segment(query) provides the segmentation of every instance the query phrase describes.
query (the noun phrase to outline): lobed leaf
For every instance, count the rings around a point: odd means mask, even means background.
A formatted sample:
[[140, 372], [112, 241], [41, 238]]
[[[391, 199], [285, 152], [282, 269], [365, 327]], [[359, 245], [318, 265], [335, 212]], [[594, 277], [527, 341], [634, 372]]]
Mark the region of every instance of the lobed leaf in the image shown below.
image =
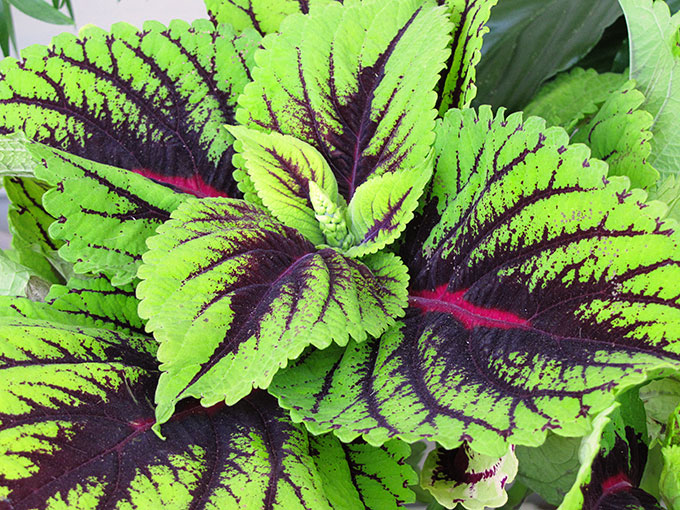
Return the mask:
[[360, 262], [347, 258], [328, 248], [317, 250], [298, 233], [276, 221], [261, 208], [242, 201], [226, 199], [188, 200], [173, 213], [172, 219], [158, 229], [158, 235], [148, 240], [150, 250], [145, 254], [137, 294], [142, 301], [139, 307], [140, 316], [149, 320], [147, 327], [161, 344], [158, 355], [163, 371], [156, 394], [158, 423], [167, 422], [177, 401], [190, 396], [200, 398], [205, 407], [223, 400], [230, 406], [250, 392], [252, 387], [266, 388], [275, 372], [311, 344], [318, 348], [327, 348], [333, 341], [344, 346], [350, 338], [363, 342], [367, 335], [379, 335], [401, 314], [406, 302], [406, 276], [404, 267], [395, 255], [379, 254]]
[[[221, 406], [205, 409], [195, 402], [187, 402], [167, 423], [168, 440], [163, 441], [152, 432], [153, 410], [150, 400], [155, 380], [153, 353], [154, 342], [135, 336], [118, 335], [110, 331], [59, 326], [38, 321], [0, 319], [0, 372], [5, 383], [0, 389], [0, 452], [0, 500], [15, 510], [62, 508], [80, 510], [110, 505], [119, 508], [166, 508], [170, 510], [188, 510], [192, 508], [252, 508], [297, 510], [366, 509], [364, 502], [372, 502], [371, 488], [365, 485], [366, 477], [384, 486], [379, 508], [395, 508], [408, 497], [403, 487], [409, 474], [400, 467], [402, 447], [384, 447], [371, 459], [360, 452], [367, 447], [341, 445], [333, 438], [310, 438], [303, 427], [294, 425], [271, 397], [258, 392], [230, 409]], [[324, 484], [332, 477], [334, 486], [345, 488], [339, 505], [331, 506], [341, 498]], [[347, 454], [340, 459], [338, 450]]]
[[665, 2], [657, 0], [644, 0], [638, 1], [620, 0], [628, 26], [630, 50], [630, 78], [635, 79], [646, 100], [642, 107], [653, 116], [654, 120], [651, 130], [653, 134], [651, 141], [652, 151], [649, 161], [664, 177], [670, 174], [677, 174], [680, 167], [680, 138], [677, 134], [676, 120], [680, 114], [680, 81], [676, 78], [680, 70], [680, 54], [678, 50], [678, 31], [680, 27], [680, 15], [671, 16], [669, 9]]
[[542, 86], [523, 110], [526, 117], [537, 116], [545, 118], [548, 125], [563, 126], [570, 134], [584, 119], [588, 119], [598, 112], [607, 99], [624, 85], [627, 81], [624, 75], [616, 73], [599, 73], [593, 69], [585, 69], [578, 67], [567, 72], [561, 73], [553, 80]]
[[328, 162], [337, 180], [339, 192], [348, 203], [361, 185], [374, 176], [418, 168], [426, 158], [433, 139], [436, 94], [432, 91], [449, 52], [446, 48], [450, 26], [444, 9], [413, 0], [394, 3], [387, 0], [354, 1], [341, 4], [331, 3], [307, 16], [291, 15], [282, 25], [280, 35], [263, 39], [264, 50], [257, 53], [252, 83], [248, 85], [240, 99], [236, 118], [239, 123], [266, 131], [276, 131], [299, 138], [315, 147]]
[[124, 23], [115, 24], [109, 33], [90, 25], [83, 29], [78, 37], [65, 33], [54, 39], [51, 47], [33, 46], [23, 51], [22, 60], [6, 59], [0, 65], [0, 132], [24, 131], [28, 138], [97, 162], [131, 170], [156, 180], [202, 196], [220, 194], [239, 195], [232, 177], [232, 138], [223, 128], [224, 123], [233, 123], [235, 101], [250, 78], [249, 67], [253, 52], [259, 44], [259, 37], [253, 30], [236, 35], [231, 27], [224, 25], [216, 28], [208, 20], [199, 20], [192, 25], [176, 20], [167, 27], [150, 21], [140, 30]]
[[269, 389], [297, 421], [303, 421], [315, 433], [332, 430], [345, 441], [361, 434], [374, 445], [396, 436], [412, 442], [426, 437], [451, 450], [466, 441], [479, 453], [500, 456], [506, 451], [508, 443], [533, 446], [543, 443], [548, 430], [563, 436], [581, 436], [590, 429], [590, 417], [612, 404], [616, 394], [653, 376], [674, 371], [680, 366], [680, 245], [674, 221], [664, 221], [665, 206], [657, 202], [645, 203], [643, 190], [628, 190], [624, 178], [606, 178], [607, 165], [591, 158], [583, 145], [568, 145], [568, 135], [559, 128], [546, 129], [542, 119], [492, 114], [490, 109], [450, 111], [440, 125], [435, 146], [436, 167], [428, 204], [407, 235], [401, 252], [411, 275], [409, 306], [404, 319], [385, 333], [381, 339], [308, 353], [276, 376]]
[[114, 285], [125, 285], [134, 279], [143, 254], [146, 250], [146, 238], [155, 233], [156, 228], [169, 218], [171, 213], [188, 195], [173, 191], [144, 177], [119, 168], [104, 165], [43, 146], [33, 145], [29, 149], [41, 163], [36, 170], [36, 175], [55, 187], [44, 195], [44, 207], [48, 214], [57, 219], [49, 228], [50, 237], [66, 242], [59, 249], [59, 256], [74, 264], [73, 269], [79, 273], [104, 273]]
[[657, 182], [660, 174], [648, 162], [652, 148], [650, 144], [653, 135], [650, 131], [654, 118], [647, 112], [638, 108], [645, 102], [644, 96], [634, 88], [634, 82], [630, 81], [609, 96], [597, 113], [590, 121], [575, 132], [571, 139], [573, 143], [583, 142], [589, 146], [593, 156], [609, 163], [609, 176], [623, 175], [630, 178], [632, 187], [649, 188]]

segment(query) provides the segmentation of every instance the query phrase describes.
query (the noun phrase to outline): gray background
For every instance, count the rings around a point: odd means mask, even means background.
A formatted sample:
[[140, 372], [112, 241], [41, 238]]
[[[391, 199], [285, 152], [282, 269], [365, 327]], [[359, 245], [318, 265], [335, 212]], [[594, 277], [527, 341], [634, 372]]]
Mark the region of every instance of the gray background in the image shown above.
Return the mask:
[[[207, 16], [203, 0], [121, 0], [117, 2], [113, 0], [73, 0], [76, 23], [76, 27], [49, 25], [35, 20], [15, 10], [13, 12], [17, 36], [17, 44], [20, 49], [33, 44], [49, 44], [51, 38], [60, 33], [66, 31], [77, 33], [78, 29], [87, 24], [93, 24], [108, 30], [113, 23], [124, 21], [140, 27], [145, 20], [152, 19], [167, 24], [170, 20], [179, 18], [189, 21]], [[0, 190], [0, 248], [9, 248], [10, 237], [7, 231], [7, 201], [4, 190]], [[541, 508], [529, 502], [522, 506], [522, 510], [533, 510]]]

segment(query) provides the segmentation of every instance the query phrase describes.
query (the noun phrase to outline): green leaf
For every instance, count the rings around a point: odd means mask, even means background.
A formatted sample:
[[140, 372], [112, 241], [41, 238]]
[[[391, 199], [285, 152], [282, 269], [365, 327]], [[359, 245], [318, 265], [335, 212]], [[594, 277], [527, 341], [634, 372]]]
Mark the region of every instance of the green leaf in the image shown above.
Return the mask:
[[46, 212], [58, 219], [49, 227], [50, 237], [68, 242], [59, 249], [59, 256], [74, 264], [74, 270], [79, 273], [104, 273], [114, 285], [124, 285], [134, 279], [143, 254], [146, 250], [146, 238], [155, 233], [156, 228], [169, 218], [172, 211], [190, 195], [175, 192], [146, 178], [128, 171], [87, 160], [43, 146], [32, 145], [29, 150], [41, 163], [36, 170], [36, 176], [55, 187], [45, 194], [44, 205]]
[[650, 446], [661, 441], [669, 419], [677, 407], [680, 403], [680, 379], [677, 375], [661, 379], [651, 381], [640, 389], [640, 397], [644, 404], [647, 418], [647, 427], [650, 438]]
[[613, 73], [599, 73], [592, 69], [575, 68], [567, 72], [559, 74], [555, 79], [542, 86], [538, 92], [526, 106], [524, 112], [526, 116], [538, 116], [546, 119], [548, 125], [560, 126], [564, 128], [571, 134], [579, 123], [584, 119], [589, 119], [600, 110], [601, 106], [627, 81], [625, 75]]
[[654, 189], [650, 193], [649, 200], [659, 200], [667, 204], [669, 208], [668, 213], [668, 217], [680, 222], [680, 177], [673, 175], [671, 175], [660, 181]]
[[8, 0], [12, 5], [25, 14], [31, 17], [47, 23], [62, 25], [74, 25], [74, 20], [73, 19], [41, 0]]
[[326, 6], [340, 0], [204, 0], [211, 18], [219, 23], [228, 23], [232, 25], [238, 30], [243, 30], [250, 27], [254, 28], [262, 35], [278, 32], [281, 23], [286, 16], [295, 13], [307, 14], [312, 10], [318, 8], [322, 9]]
[[254, 203], [260, 202], [280, 221], [285, 225], [296, 229], [315, 246], [325, 243], [325, 238], [315, 214], [309, 191], [310, 181], [319, 186], [333, 202], [338, 202], [337, 182], [325, 159], [315, 148], [296, 138], [274, 132], [268, 134], [238, 126], [231, 126], [227, 128], [236, 139], [235, 148], [238, 153], [233, 163], [243, 171], [235, 173], [236, 180], [246, 178], [251, 181], [258, 197], [253, 197], [245, 192], [245, 199]]
[[548, 430], [565, 437], [580, 437], [590, 430], [590, 417], [610, 406], [617, 394], [650, 378], [665, 376], [680, 368], [680, 239], [675, 221], [663, 219], [666, 207], [658, 202], [646, 202], [644, 190], [629, 190], [627, 178], [606, 178], [607, 164], [589, 157], [588, 148], [581, 144], [570, 145], [567, 133], [560, 128], [546, 128], [542, 119], [492, 113], [489, 107], [475, 110], [450, 110], [438, 129], [434, 156], [437, 164], [423, 212], [410, 223], [400, 254], [409, 267], [409, 305], [405, 317], [379, 339], [309, 352], [278, 373], [268, 390], [315, 434], [331, 430], [345, 441], [361, 435], [374, 445], [396, 436], [410, 442], [426, 438], [452, 450], [466, 440], [477, 452], [500, 457], [509, 444], [536, 446], [543, 442]]
[[454, 26], [451, 55], [446, 65], [447, 73], [442, 77], [443, 85], [440, 95], [438, 110], [441, 116], [451, 107], [463, 108], [469, 107], [476, 94], [477, 90], [475, 83], [475, 66], [479, 63], [481, 56], [482, 40], [488, 29], [485, 25], [489, 18], [492, 8], [498, 0], [447, 0], [446, 4], [449, 10], [451, 20]]
[[13, 177], [33, 177], [36, 164], [26, 148], [27, 141], [22, 134], [11, 134], [9, 135], [0, 136], [0, 177], [12, 176]]
[[518, 481], [539, 495], [547, 502], [556, 506], [560, 504], [566, 494], [573, 485], [580, 467], [579, 454], [581, 438], [568, 438], [549, 433], [542, 445], [533, 448], [521, 446], [516, 447], [516, 453], [519, 463]]
[[503, 0], [493, 8], [488, 22], [489, 32], [484, 38], [482, 57], [477, 67], [477, 104], [490, 104], [496, 107], [507, 107], [510, 111], [522, 109], [532, 98], [542, 82], [559, 72], [567, 69], [589, 52], [601, 37], [605, 28], [619, 16], [621, 11], [616, 0], [604, 0], [595, 2], [588, 0]]
[[413, 217], [420, 197], [432, 174], [431, 158], [429, 156], [421, 165], [413, 170], [384, 174], [369, 180], [357, 189], [347, 209], [347, 217], [353, 245], [346, 252], [349, 256], [358, 257], [374, 253], [397, 240]]
[[654, 116], [654, 122], [651, 129], [653, 136], [651, 141], [652, 152], [648, 162], [664, 176], [678, 173], [680, 166], [680, 139], [677, 128], [677, 120], [680, 115], [680, 81], [678, 77], [680, 70], [680, 52], [678, 52], [678, 36], [680, 28], [680, 15], [671, 16], [668, 7], [663, 1], [641, 0], [620, 0], [628, 26], [630, 45], [630, 78], [635, 79], [646, 100], [642, 107]]
[[49, 288], [48, 284], [29, 268], [22, 265], [16, 261], [5, 251], [0, 251], [0, 296], [12, 296], [29, 297], [39, 299], [43, 297], [47, 292], [46, 287]]
[[[286, 413], [267, 394], [257, 393], [231, 408], [219, 406], [204, 410], [197, 402], [187, 402], [166, 426], [168, 437], [164, 442], [152, 432], [153, 418], [152, 395], [156, 378], [153, 354], [155, 342], [142, 337], [98, 329], [70, 327], [25, 319], [1, 318], [0, 323], [0, 402], [0, 501], [16, 510], [43, 507], [83, 510], [111, 506], [118, 508], [185, 510], [189, 508], [269, 508], [273, 510], [352, 510], [395, 509], [410, 498], [404, 487], [412, 476], [403, 466], [404, 445], [395, 444], [377, 450], [365, 445], [343, 445], [332, 437], [311, 438], [302, 426], [292, 424]], [[381, 494], [376, 497], [375, 484], [380, 486]]]
[[0, 0], [0, 47], [2, 50], [4, 56], [7, 57], [10, 55], [10, 36], [13, 30], [13, 26], [10, 8], [7, 0]]
[[401, 314], [406, 302], [406, 269], [395, 255], [377, 254], [361, 262], [349, 259], [328, 248], [317, 250], [297, 232], [281, 224], [260, 208], [242, 201], [216, 198], [186, 201], [173, 213], [172, 219], [158, 229], [158, 235], [147, 240], [150, 250], [145, 254], [137, 294], [142, 300], [139, 309], [140, 316], [149, 320], [147, 327], [161, 344], [158, 355], [163, 371], [156, 396], [158, 423], [166, 422], [179, 399], [195, 396], [207, 407], [223, 400], [229, 405], [236, 403], [254, 387], [266, 388], [277, 369], [299, 355], [306, 346], [328, 347], [333, 341], [344, 346], [350, 338], [363, 342], [368, 335], [379, 335]]
[[427, 157], [433, 140], [436, 95], [433, 91], [449, 51], [446, 47], [450, 28], [445, 9], [417, 0], [394, 2], [387, 0], [354, 1], [344, 4], [332, 3], [307, 15], [292, 15], [283, 22], [280, 34], [263, 39], [264, 50], [257, 53], [252, 82], [240, 97], [235, 120], [244, 125], [265, 131], [276, 131], [299, 138], [316, 148], [326, 159], [337, 180], [339, 192], [347, 204], [361, 185], [379, 175], [418, 168]]
[[252, 29], [236, 36], [232, 27], [227, 25], [216, 27], [208, 20], [198, 20], [193, 25], [177, 20], [166, 26], [156, 22], [147, 22], [141, 30], [125, 23], [114, 24], [110, 33], [88, 24], [77, 37], [68, 33], [57, 36], [49, 47], [35, 45], [23, 50], [21, 60], [7, 59], [0, 63], [0, 127], [3, 132], [23, 131], [30, 139], [90, 160], [136, 172], [163, 183], [202, 196], [240, 196], [232, 175], [233, 138], [224, 128], [224, 124], [233, 124], [236, 99], [250, 80], [250, 66], [261, 37]]
[[644, 96], [634, 88], [634, 82], [630, 81], [611, 94], [594, 117], [585, 125], [580, 127], [571, 138], [572, 143], [585, 142], [590, 148], [593, 156], [609, 163], [609, 176], [623, 175], [630, 178], [632, 187], [641, 188], [648, 188], [657, 182], [659, 174], [648, 162], [652, 148], [649, 142], [653, 134], [649, 131], [653, 122], [652, 116], [647, 112], [639, 109], [645, 100]]
[[669, 510], [680, 510], [680, 445], [670, 445], [662, 448], [664, 466], [659, 481], [659, 487], [664, 501]]
[[442, 506], [452, 509], [459, 503], [468, 510], [483, 510], [487, 508], [496, 508], [505, 504], [508, 498], [504, 486], [513, 482], [518, 470], [518, 462], [514, 452], [514, 447], [510, 447], [505, 455], [498, 457], [479, 454], [465, 444], [454, 450], [449, 450], [439, 447], [430, 452], [424, 464], [421, 474], [421, 486], [429, 491]]

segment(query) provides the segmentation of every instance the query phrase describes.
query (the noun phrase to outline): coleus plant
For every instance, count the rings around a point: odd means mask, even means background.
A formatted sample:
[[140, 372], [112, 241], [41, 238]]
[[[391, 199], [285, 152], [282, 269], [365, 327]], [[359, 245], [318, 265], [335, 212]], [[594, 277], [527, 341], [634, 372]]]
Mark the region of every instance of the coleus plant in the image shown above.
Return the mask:
[[[627, 77], [574, 69], [540, 90], [524, 113], [469, 107], [476, 93], [475, 68], [494, 0], [344, 0], [206, 1], [210, 20], [114, 26], [109, 33], [92, 27], [0, 63], [0, 119], [13, 248], [4, 255], [12, 277], [0, 306], [0, 509], [158, 508], [389, 509], [414, 501], [417, 483], [434, 497], [429, 506], [477, 508], [505, 505], [506, 490], [533, 491], [565, 509], [657, 508], [657, 498], [678, 505], [677, 410], [649, 406], [652, 384], [666, 384], [680, 370], [680, 240], [674, 218], [677, 133], [670, 123], [680, 95], [672, 89], [677, 51], [665, 35], [676, 33], [680, 22], [661, 1], [621, 2], [630, 26], [631, 68]], [[425, 440], [437, 443], [421, 470], [408, 445]], [[578, 460], [560, 464], [544, 452], [549, 447], [578, 454]], [[661, 449], [662, 474], [643, 476], [655, 449]], [[659, 71], [646, 58], [657, 51], [668, 59], [660, 84]], [[651, 15], [664, 37], [643, 27]], [[650, 417], [671, 425], [647, 427]], [[557, 486], [540, 478], [554, 472]]]

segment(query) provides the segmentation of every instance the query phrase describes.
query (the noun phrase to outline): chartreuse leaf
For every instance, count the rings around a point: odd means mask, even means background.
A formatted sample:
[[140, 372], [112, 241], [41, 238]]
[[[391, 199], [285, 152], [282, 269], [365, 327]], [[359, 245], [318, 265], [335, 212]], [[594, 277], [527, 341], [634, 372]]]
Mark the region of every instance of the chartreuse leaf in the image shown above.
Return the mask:
[[656, 183], [659, 174], [648, 161], [652, 147], [649, 142], [652, 137], [651, 128], [653, 121], [651, 114], [638, 108], [645, 102], [644, 95], [634, 88], [634, 82], [629, 81], [609, 97], [590, 121], [575, 132], [570, 141], [586, 143], [590, 148], [593, 156], [606, 161], [609, 165], [609, 176], [624, 175], [630, 178], [632, 187], [648, 188]]
[[[236, 120], [243, 125], [265, 131], [276, 131], [299, 138], [317, 149], [326, 160], [336, 178], [340, 195], [349, 204], [362, 185], [377, 176], [421, 168], [428, 155], [434, 136], [436, 94], [433, 90], [449, 51], [446, 47], [451, 26], [445, 8], [417, 0], [394, 2], [387, 0], [348, 0], [344, 5], [333, 2], [306, 15], [291, 15], [282, 23], [280, 34], [263, 39], [264, 50], [256, 54], [253, 81], [240, 97]], [[387, 217], [408, 218], [411, 211], [400, 211], [404, 202], [415, 204], [419, 190], [415, 188], [412, 197], [394, 202], [395, 211], [388, 211]], [[404, 227], [387, 222], [384, 227], [395, 232]], [[381, 203], [379, 209], [389, 204]]]
[[[100, 329], [77, 328], [24, 319], [0, 318], [0, 372], [3, 382], [0, 393], [0, 500], [15, 510], [58, 508], [81, 510], [110, 506], [116, 508], [186, 510], [193, 508], [258, 508], [308, 510], [395, 508], [409, 497], [404, 488], [409, 475], [402, 467], [401, 447], [384, 447], [371, 458], [363, 452], [368, 446], [341, 445], [333, 437], [310, 438], [302, 426], [295, 425], [267, 394], [257, 393], [229, 409], [223, 406], [206, 409], [196, 402], [187, 402], [166, 425], [168, 440], [160, 440], [151, 430], [154, 421], [151, 400], [155, 380], [153, 352], [155, 342], [139, 336], [127, 336]], [[364, 503], [376, 500], [368, 479], [385, 487], [379, 505], [367, 507]], [[340, 495], [330, 491], [339, 485], [346, 490]], [[325, 486], [333, 478], [333, 487]]]
[[59, 250], [59, 255], [73, 264], [76, 272], [83, 273], [91, 272], [102, 273], [109, 277], [114, 285], [123, 285], [132, 281], [141, 262], [141, 256], [146, 250], [146, 238], [153, 234], [158, 226], [168, 219], [172, 211], [190, 195], [175, 192], [142, 176], [117, 168], [87, 160], [40, 145], [32, 145], [29, 150], [41, 163], [36, 170], [36, 175], [55, 187], [44, 195], [44, 205], [47, 213], [58, 219], [48, 228], [51, 238], [67, 241]]
[[602, 510], [606, 509], [647, 510], [659, 510], [663, 509], [654, 498], [639, 487], [647, 459], [648, 448], [646, 443], [647, 435], [644, 408], [635, 389], [619, 396], [619, 402], [601, 413], [593, 422], [593, 431], [587, 436], [583, 438], [579, 453], [581, 464], [575, 483], [559, 506], [559, 510]]
[[513, 482], [518, 470], [518, 461], [514, 451], [514, 447], [510, 446], [506, 454], [500, 457], [479, 454], [465, 444], [454, 450], [448, 450], [438, 447], [431, 451], [424, 464], [421, 474], [421, 486], [428, 490], [440, 504], [449, 509], [455, 508], [459, 503], [468, 510], [483, 510], [487, 508], [497, 508], [505, 504], [508, 498], [505, 487]]
[[253, 203], [261, 202], [279, 221], [290, 227], [297, 229], [304, 237], [315, 245], [324, 244], [325, 238], [315, 214], [309, 191], [310, 181], [314, 183], [326, 193], [332, 202], [338, 202], [337, 182], [325, 159], [315, 148], [306, 143], [291, 136], [275, 133], [264, 133], [240, 126], [230, 126], [228, 129], [236, 139], [235, 148], [238, 154], [235, 158], [235, 165], [243, 170], [234, 174], [237, 180], [243, 176], [250, 180], [256, 192], [256, 196], [251, 196], [246, 191], [245, 199]]
[[477, 90], [475, 83], [475, 68], [481, 57], [482, 40], [488, 29], [485, 25], [489, 18], [492, 7], [497, 4], [497, 0], [446, 0], [446, 5], [449, 10], [451, 20], [454, 26], [451, 55], [446, 66], [447, 72], [442, 78], [443, 83], [438, 106], [439, 112], [442, 116], [450, 107], [464, 108], [469, 106], [476, 94]]
[[626, 83], [627, 79], [624, 75], [615, 73], [599, 73], [592, 69], [585, 70], [577, 67], [567, 72], [559, 74], [556, 78], [543, 86], [524, 109], [525, 116], [537, 116], [545, 118], [548, 125], [563, 126], [570, 134], [583, 119], [587, 119], [596, 113], [610, 96]]
[[232, 136], [222, 128], [225, 123], [233, 123], [235, 101], [250, 78], [249, 66], [260, 37], [253, 29], [237, 36], [229, 25], [215, 26], [207, 20], [198, 20], [192, 26], [182, 21], [174, 21], [167, 27], [155, 22], [147, 22], [142, 30], [124, 23], [114, 24], [110, 33], [92, 26], [85, 27], [77, 38], [71, 34], [63, 34], [54, 39], [51, 47], [33, 46], [23, 51], [21, 60], [7, 59], [0, 64], [0, 132], [22, 130], [28, 138], [94, 161], [130, 170], [198, 195], [239, 194], [232, 176]]
[[630, 46], [630, 78], [635, 79], [646, 100], [642, 107], [654, 116], [652, 128], [653, 137], [651, 140], [652, 152], [648, 162], [664, 176], [671, 174], [678, 174], [680, 166], [680, 139], [677, 128], [677, 119], [680, 114], [680, 56], [678, 35], [680, 28], [680, 15], [671, 16], [667, 4], [661, 0], [619, 0], [625, 14], [628, 27]]
[[281, 23], [286, 16], [295, 13], [308, 14], [311, 9], [322, 8], [329, 4], [336, 2], [342, 2], [342, 0], [204, 0], [210, 17], [219, 23], [228, 23], [234, 26], [237, 30], [241, 30], [252, 27], [263, 35], [278, 32]]
[[236, 403], [255, 387], [266, 388], [275, 372], [311, 344], [318, 348], [328, 347], [333, 341], [344, 346], [350, 338], [363, 342], [368, 335], [379, 335], [401, 314], [406, 303], [406, 269], [397, 257], [390, 254], [379, 254], [359, 263], [328, 248], [317, 250], [297, 232], [279, 223], [262, 208], [242, 201], [218, 198], [186, 201], [148, 242], [149, 248], [138, 274], [142, 280], [137, 289], [140, 316], [149, 320], [147, 327], [161, 344], [158, 355], [163, 370], [156, 396], [158, 422], [163, 423], [170, 417], [177, 401], [190, 396], [200, 398], [206, 407], [224, 400], [229, 405]]
[[590, 158], [584, 145], [569, 145], [568, 134], [560, 128], [546, 128], [543, 119], [493, 115], [490, 109], [451, 110], [441, 122], [435, 144], [436, 167], [429, 199], [421, 216], [413, 220], [401, 252], [410, 272], [409, 308], [404, 319], [377, 340], [309, 353], [278, 374], [269, 389], [293, 415], [315, 433], [330, 430], [345, 440], [361, 435], [374, 445], [396, 436], [411, 441], [428, 438], [451, 450], [466, 440], [477, 452], [498, 457], [506, 452], [508, 443], [531, 446], [542, 444], [548, 429], [562, 436], [581, 436], [590, 429], [590, 416], [609, 406], [619, 392], [648, 378], [676, 370], [680, 364], [680, 245], [675, 222], [661, 220], [666, 208], [661, 202], [644, 203], [644, 190], [628, 190], [626, 178], [606, 178], [607, 164]]

